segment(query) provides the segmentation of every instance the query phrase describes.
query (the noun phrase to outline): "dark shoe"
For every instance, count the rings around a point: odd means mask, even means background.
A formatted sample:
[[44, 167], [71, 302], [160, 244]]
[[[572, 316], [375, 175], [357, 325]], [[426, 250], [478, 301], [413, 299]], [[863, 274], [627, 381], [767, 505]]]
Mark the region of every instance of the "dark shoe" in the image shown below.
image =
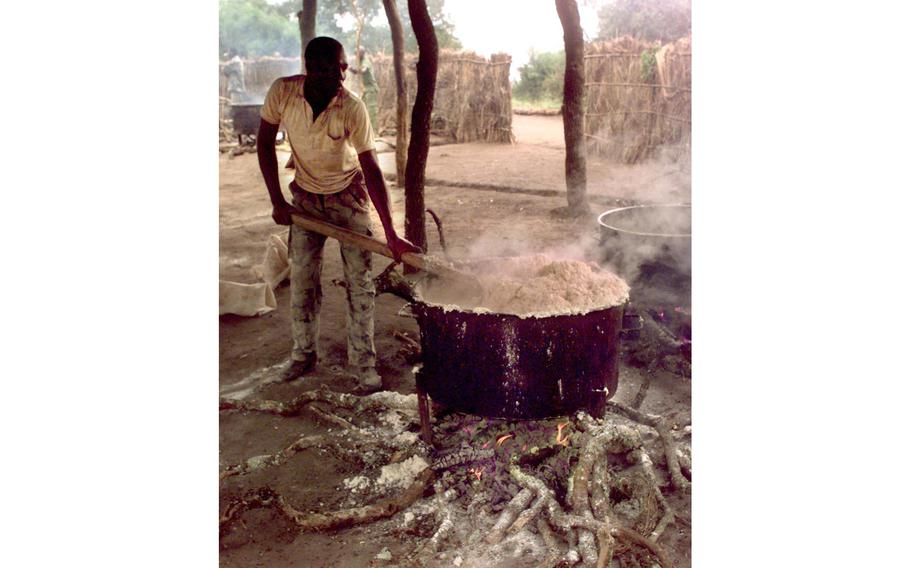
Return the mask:
[[376, 371], [375, 367], [354, 367], [354, 377], [358, 380], [358, 384], [353, 393], [361, 396], [371, 394], [382, 390], [382, 380], [380, 376]]
[[281, 371], [280, 378], [283, 381], [292, 381], [300, 377], [305, 375], [314, 369], [316, 365], [317, 359], [316, 355], [314, 354], [302, 360], [293, 360]]

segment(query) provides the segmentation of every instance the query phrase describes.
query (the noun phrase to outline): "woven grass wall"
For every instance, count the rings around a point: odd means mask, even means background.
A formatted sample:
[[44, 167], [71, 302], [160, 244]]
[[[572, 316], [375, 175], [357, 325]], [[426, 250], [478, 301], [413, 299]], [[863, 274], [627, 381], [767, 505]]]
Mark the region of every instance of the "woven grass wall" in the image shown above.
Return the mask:
[[638, 162], [646, 158], [658, 156], [674, 160], [689, 159], [691, 143], [691, 38], [687, 37], [665, 45], [646, 42], [627, 37], [590, 44], [586, 48], [585, 62], [586, 112], [585, 134], [590, 152], [628, 163]]
[[[272, 57], [261, 57], [253, 59], [248, 59], [243, 61], [244, 79], [247, 93], [251, 102], [262, 102], [272, 82], [279, 77], [297, 74], [301, 72], [300, 58]], [[221, 96], [226, 96], [226, 81], [224, 73], [224, 63], [220, 64], [219, 85]]]
[[[489, 60], [475, 53], [444, 50], [439, 53], [436, 90], [432, 118], [433, 133], [451, 138], [457, 142], [510, 142], [514, 140], [511, 128], [511, 85], [509, 80], [510, 56], [506, 54], [494, 54]], [[374, 71], [380, 90], [377, 132], [395, 128], [396, 96], [394, 69], [391, 55], [378, 55], [373, 58]], [[416, 68], [417, 56], [406, 57], [406, 77], [408, 85], [409, 109], [413, 104], [416, 94]]]
[[[494, 54], [489, 60], [472, 52], [459, 52], [444, 50], [440, 52], [432, 124], [433, 133], [461, 142], [481, 141], [488, 142], [510, 142], [514, 140], [511, 129], [511, 85], [509, 79], [511, 57], [506, 54]], [[250, 101], [261, 102], [272, 82], [278, 77], [300, 73], [300, 58], [263, 57], [244, 61], [244, 81]], [[396, 95], [394, 71], [391, 55], [378, 54], [373, 57], [374, 72], [380, 91], [377, 133], [395, 129]], [[407, 57], [406, 68], [410, 109], [416, 96], [416, 56]], [[345, 86], [356, 92], [360, 84], [356, 75], [349, 73]], [[226, 80], [223, 71], [220, 75], [220, 96], [227, 97]]]

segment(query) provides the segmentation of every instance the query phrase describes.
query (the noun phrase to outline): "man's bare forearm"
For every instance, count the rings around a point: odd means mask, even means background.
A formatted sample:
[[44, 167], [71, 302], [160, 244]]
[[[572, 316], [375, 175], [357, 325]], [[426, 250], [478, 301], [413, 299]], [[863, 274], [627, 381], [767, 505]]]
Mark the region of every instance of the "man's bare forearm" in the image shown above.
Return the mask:
[[[272, 129], [267, 126], [260, 125], [259, 135], [257, 137], [257, 153], [260, 169], [267, 188], [273, 208], [287, 203], [281, 190], [278, 169], [278, 165], [274, 133], [270, 132]], [[278, 127], [273, 127], [276, 131]]]
[[396, 261], [401, 261], [402, 255], [406, 253], [422, 253], [421, 249], [405, 239], [398, 236], [394, 228], [391, 215], [390, 203], [388, 191], [379, 166], [375, 150], [371, 150], [358, 155], [370, 198], [376, 209], [382, 223], [388, 245]]
[[364, 156], [361, 160], [361, 165], [364, 175], [365, 181], [370, 198], [374, 205], [384, 229], [387, 241], [391, 240], [397, 236], [392, 220], [390, 202], [388, 191], [381, 171], [376, 160], [375, 152], [371, 150], [372, 156], [368, 158]]

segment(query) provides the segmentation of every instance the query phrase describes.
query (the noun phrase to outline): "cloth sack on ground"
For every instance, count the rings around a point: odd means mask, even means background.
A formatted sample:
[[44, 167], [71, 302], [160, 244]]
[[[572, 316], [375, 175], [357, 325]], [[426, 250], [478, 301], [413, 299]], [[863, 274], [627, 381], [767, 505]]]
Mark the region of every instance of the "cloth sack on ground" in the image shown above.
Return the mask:
[[255, 275], [272, 289], [276, 288], [279, 284], [289, 277], [290, 268], [288, 258], [288, 242], [287, 244], [288, 232], [278, 234], [274, 234], [269, 237], [262, 263], [253, 266], [253, 271]]
[[269, 312], [277, 308], [277, 302], [273, 290], [267, 283], [247, 284], [220, 280], [219, 298], [220, 304], [219, 314], [234, 314], [242, 316], [258, 316]]

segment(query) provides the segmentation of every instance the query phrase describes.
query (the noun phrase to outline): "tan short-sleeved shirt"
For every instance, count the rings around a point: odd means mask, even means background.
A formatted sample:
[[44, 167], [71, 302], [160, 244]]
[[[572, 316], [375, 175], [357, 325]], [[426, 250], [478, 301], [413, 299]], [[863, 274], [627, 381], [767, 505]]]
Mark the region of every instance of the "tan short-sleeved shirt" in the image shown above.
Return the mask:
[[283, 126], [289, 139], [296, 168], [295, 181], [302, 189], [319, 194], [330, 194], [344, 190], [355, 178], [360, 170], [358, 154], [375, 148], [368, 112], [363, 102], [343, 86], [323, 112], [313, 122], [313, 110], [304, 97], [304, 74], [278, 78], [271, 86], [260, 113], [262, 119], [272, 124]]

